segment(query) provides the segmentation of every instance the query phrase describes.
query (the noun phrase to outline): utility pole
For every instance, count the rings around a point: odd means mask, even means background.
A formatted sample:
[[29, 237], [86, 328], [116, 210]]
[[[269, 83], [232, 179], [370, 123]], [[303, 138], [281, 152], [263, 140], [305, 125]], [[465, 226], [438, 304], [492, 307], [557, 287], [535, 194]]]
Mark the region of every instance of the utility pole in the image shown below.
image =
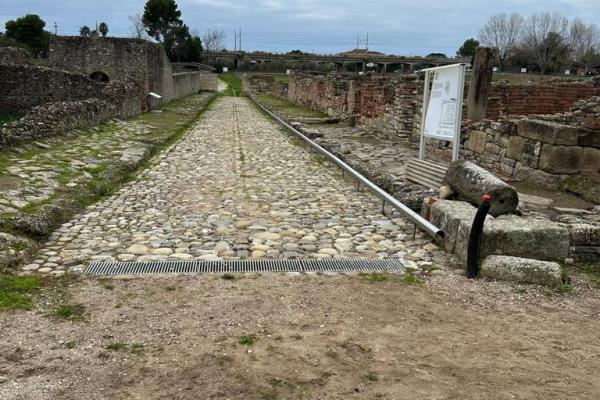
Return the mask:
[[57, 22], [54, 22], [54, 32], [56, 37], [58, 34], [58, 26]]
[[234, 39], [234, 51], [237, 51], [237, 29], [235, 29], [234, 34], [235, 38]]
[[359, 34], [357, 34], [357, 36], [356, 49], [360, 48], [359, 47]]
[[240, 26], [239, 31], [239, 51], [242, 51], [242, 30]]
[[366, 40], [366, 49], [368, 52], [369, 44], [369, 35], [367, 31]]

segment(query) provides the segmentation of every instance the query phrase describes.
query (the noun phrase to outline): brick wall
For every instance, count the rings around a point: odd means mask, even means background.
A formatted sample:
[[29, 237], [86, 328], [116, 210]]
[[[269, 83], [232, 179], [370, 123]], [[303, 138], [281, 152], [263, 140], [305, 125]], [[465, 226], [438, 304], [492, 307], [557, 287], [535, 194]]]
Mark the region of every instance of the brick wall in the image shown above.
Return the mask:
[[564, 112], [570, 109], [578, 100], [600, 95], [600, 86], [594, 86], [590, 80], [583, 83], [573, 81], [569, 82], [562, 82], [548, 84], [494, 84], [489, 100], [487, 114], [487, 118], [496, 120], [503, 116], [513, 116], [537, 114], [551, 114]]

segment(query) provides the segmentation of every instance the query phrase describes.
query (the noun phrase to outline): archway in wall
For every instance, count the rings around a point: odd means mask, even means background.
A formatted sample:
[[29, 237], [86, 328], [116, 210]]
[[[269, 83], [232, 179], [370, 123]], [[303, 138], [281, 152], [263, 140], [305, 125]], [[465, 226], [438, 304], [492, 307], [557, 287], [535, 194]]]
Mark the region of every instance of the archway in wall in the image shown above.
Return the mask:
[[100, 71], [97, 71], [90, 74], [90, 78], [93, 80], [100, 81], [98, 82], [108, 83], [110, 80], [109, 76], [105, 73]]

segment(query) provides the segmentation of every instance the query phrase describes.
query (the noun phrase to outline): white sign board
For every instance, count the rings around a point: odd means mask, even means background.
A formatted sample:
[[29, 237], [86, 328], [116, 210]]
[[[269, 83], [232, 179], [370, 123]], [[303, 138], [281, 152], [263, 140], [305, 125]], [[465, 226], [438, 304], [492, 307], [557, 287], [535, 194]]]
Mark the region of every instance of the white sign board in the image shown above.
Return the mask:
[[527, 68], [521, 68], [521, 73], [527, 73]]
[[223, 73], [227, 73], [228, 71], [228, 67], [222, 67], [222, 71]]
[[425, 69], [424, 105], [426, 112], [422, 115], [419, 159], [424, 159], [425, 153], [425, 137], [453, 142], [453, 161], [458, 159], [459, 153], [463, 97], [464, 90], [465, 64], [455, 64], [446, 66]]
[[459, 117], [458, 108], [462, 106], [462, 99], [459, 99], [460, 83], [462, 80], [460, 75], [462, 69], [458, 66], [455, 68], [447, 68], [436, 71], [433, 80], [426, 116], [424, 135], [428, 137], [452, 141], [456, 137], [457, 118]]
[[493, 67], [493, 72], [498, 72], [498, 67]]

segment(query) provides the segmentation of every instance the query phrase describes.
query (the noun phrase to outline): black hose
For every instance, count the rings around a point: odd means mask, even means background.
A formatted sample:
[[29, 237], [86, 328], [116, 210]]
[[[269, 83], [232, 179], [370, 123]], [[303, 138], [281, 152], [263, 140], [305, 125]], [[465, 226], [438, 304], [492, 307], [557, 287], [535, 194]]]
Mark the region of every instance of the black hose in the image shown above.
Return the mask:
[[490, 202], [491, 196], [487, 195], [482, 196], [482, 201], [474, 218], [470, 232], [467, 253], [467, 276], [472, 279], [477, 277], [479, 273], [479, 260], [480, 246], [484, 223], [490, 207]]

